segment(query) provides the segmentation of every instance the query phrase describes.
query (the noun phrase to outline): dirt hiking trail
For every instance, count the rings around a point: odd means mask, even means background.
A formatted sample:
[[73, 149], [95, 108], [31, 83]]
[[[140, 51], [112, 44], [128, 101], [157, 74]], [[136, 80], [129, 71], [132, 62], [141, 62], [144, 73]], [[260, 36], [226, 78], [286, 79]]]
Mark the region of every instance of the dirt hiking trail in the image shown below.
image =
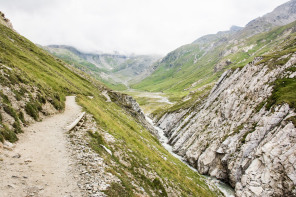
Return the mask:
[[15, 144], [15, 148], [12, 150], [2, 150], [0, 156], [3, 161], [0, 161], [0, 197], [23, 197], [30, 196], [53, 197], [66, 196], [64, 197], [77, 196], [81, 196], [75, 177], [79, 176], [75, 170], [75, 165], [74, 161], [71, 161], [70, 152], [67, 148], [67, 137], [65, 134], [65, 127], [75, 120], [81, 112], [81, 107], [76, 104], [74, 96], [68, 96], [66, 100], [66, 107], [64, 112], [46, 118], [41, 122], [37, 122], [28, 127], [24, 128], [24, 133], [19, 136], [19, 141]]

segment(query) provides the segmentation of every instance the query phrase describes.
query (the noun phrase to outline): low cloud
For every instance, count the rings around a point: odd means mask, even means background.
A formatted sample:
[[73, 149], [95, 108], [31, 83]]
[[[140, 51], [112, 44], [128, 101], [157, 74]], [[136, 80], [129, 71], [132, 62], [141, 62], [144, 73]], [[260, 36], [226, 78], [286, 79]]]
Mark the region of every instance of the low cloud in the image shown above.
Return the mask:
[[253, 19], [273, 10], [277, 6], [288, 0], [227, 0], [223, 1], [219, 0], [178, 0], [174, 1], [168, 0], [127, 0], [123, 1], [119, 0], [65, 0], [61, 1], [55, 0], [0, 0], [1, 9], [12, 22], [17, 31], [31, 40], [36, 43], [44, 45], [53, 44], [65, 44], [74, 46], [85, 51], [96, 51], [109, 52], [118, 51], [122, 53], [153, 54], [165, 54], [180, 46], [191, 42], [203, 35], [216, 32], [222, 30], [226, 30], [232, 25], [244, 26], [248, 22]]

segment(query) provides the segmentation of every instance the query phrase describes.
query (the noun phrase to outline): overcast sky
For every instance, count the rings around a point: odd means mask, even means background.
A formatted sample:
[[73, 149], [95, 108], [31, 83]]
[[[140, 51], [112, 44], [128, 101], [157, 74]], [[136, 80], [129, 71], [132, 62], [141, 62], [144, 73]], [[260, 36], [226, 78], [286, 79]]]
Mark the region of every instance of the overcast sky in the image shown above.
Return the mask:
[[53, 44], [62, 44], [71, 45], [85, 51], [98, 51], [109, 52], [118, 51], [122, 53], [151, 54], [160, 54], [164, 55], [182, 45], [192, 42], [202, 35], [214, 33], [218, 31], [229, 29], [233, 25], [244, 26], [251, 20], [272, 11], [276, 7], [281, 4], [287, 2], [287, 0], [0, 0], [0, 8], [11, 21], [15, 29], [20, 33], [35, 43], [44, 45]]

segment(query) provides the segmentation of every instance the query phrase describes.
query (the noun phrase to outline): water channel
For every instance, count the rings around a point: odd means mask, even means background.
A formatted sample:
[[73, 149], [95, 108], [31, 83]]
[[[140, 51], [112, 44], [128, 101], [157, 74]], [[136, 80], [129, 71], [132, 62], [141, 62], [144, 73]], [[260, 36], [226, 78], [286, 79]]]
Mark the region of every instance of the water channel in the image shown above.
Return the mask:
[[[178, 159], [184, 163], [191, 169], [194, 171], [198, 172], [195, 168], [191, 167], [186, 161], [184, 161], [182, 157], [174, 153], [172, 149], [172, 146], [168, 144], [168, 139], [165, 135], [163, 130], [155, 125], [152, 120], [148, 117], [146, 115], [146, 119], [150, 124], [154, 126], [154, 127], [157, 131], [160, 137], [159, 141], [160, 141], [164, 148], [171, 154]], [[213, 177], [207, 176], [203, 176], [207, 179], [210, 179], [217, 187], [226, 197], [234, 197], [235, 195], [233, 188], [219, 180]]]

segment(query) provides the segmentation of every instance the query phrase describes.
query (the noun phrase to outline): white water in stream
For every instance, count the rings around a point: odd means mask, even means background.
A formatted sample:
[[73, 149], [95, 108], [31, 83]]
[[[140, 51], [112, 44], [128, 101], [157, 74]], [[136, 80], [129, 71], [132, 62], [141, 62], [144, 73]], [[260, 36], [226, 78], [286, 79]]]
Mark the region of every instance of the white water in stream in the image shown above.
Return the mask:
[[[159, 141], [168, 152], [178, 159], [184, 163], [191, 169], [194, 171], [198, 172], [195, 168], [191, 167], [186, 161], [184, 161], [182, 157], [174, 153], [172, 149], [172, 146], [168, 144], [168, 139], [165, 135], [163, 130], [160, 128], [154, 125], [153, 121], [150, 118], [146, 116], [146, 120], [156, 129], [160, 137]], [[233, 197], [235, 196], [234, 191], [230, 186], [220, 181], [213, 177], [207, 176], [203, 176], [206, 177], [208, 180], [209, 178], [226, 197]]]

